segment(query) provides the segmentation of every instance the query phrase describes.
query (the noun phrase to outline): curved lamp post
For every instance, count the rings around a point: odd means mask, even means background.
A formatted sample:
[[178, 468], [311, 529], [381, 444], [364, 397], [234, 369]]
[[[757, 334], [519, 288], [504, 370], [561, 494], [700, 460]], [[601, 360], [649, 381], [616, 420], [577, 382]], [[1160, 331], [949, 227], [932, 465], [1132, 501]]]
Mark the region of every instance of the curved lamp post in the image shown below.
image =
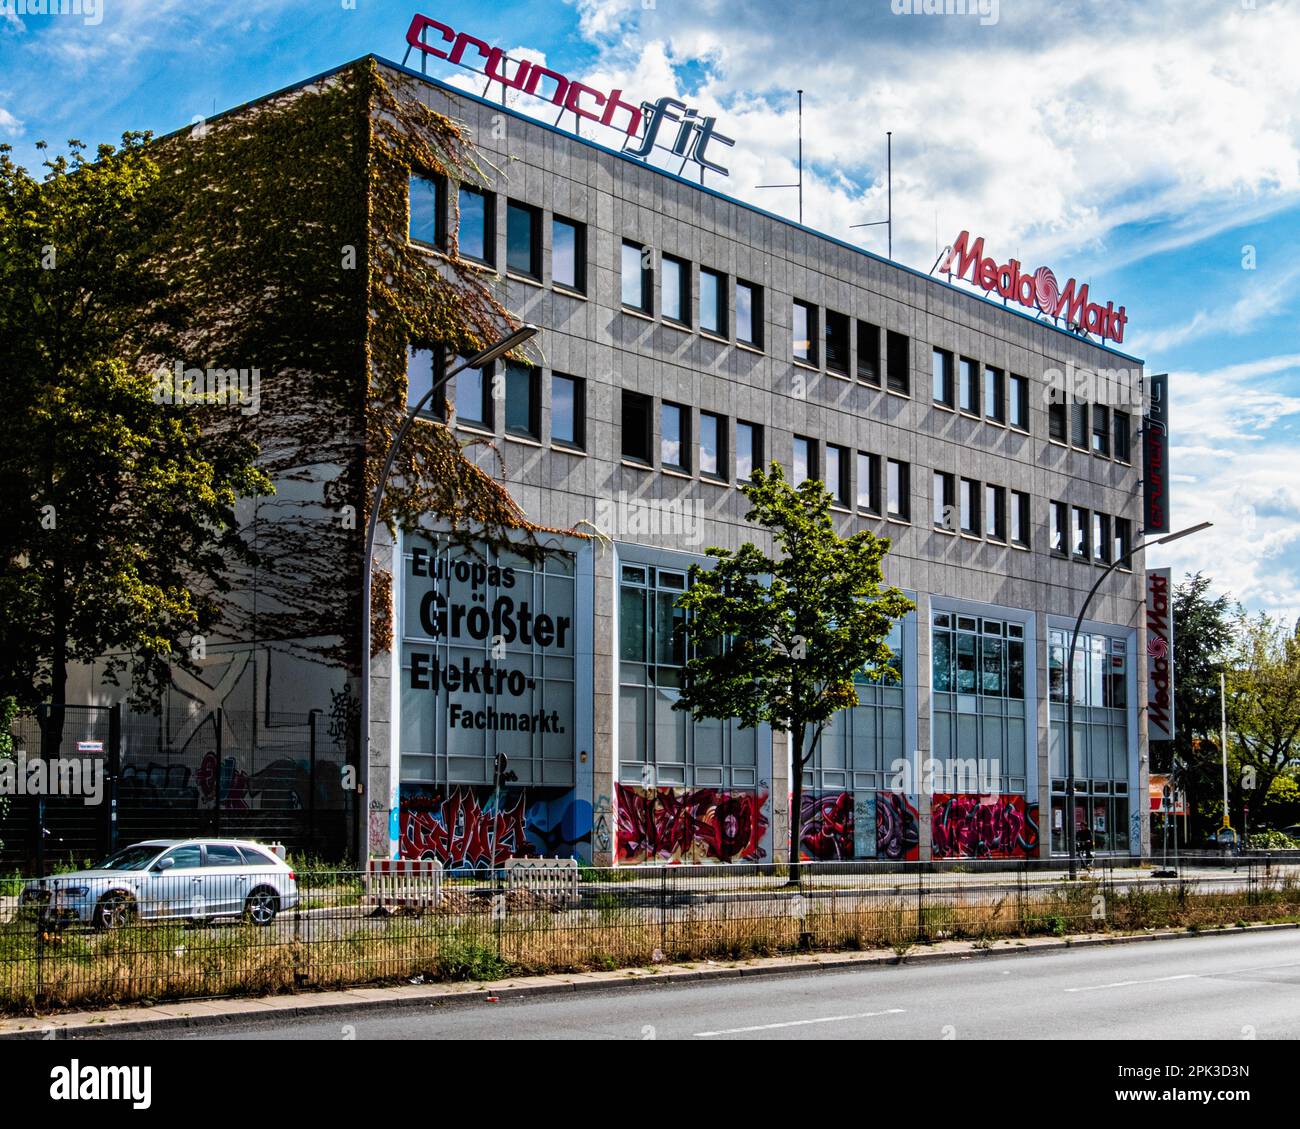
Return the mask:
[[1203, 522], [1197, 525], [1151, 540], [1145, 541], [1120, 555], [1106, 568], [1093, 585], [1076, 618], [1066, 662], [1066, 731], [1067, 763], [1066, 768], [1067, 836], [1069, 859], [1069, 880], [1075, 880], [1077, 876], [1076, 832], [1075, 821], [1074, 738], [1073, 722], [1074, 716], [1073, 672], [1079, 634], [1088, 609], [1102, 583], [1122, 563], [1149, 546], [1169, 543], [1211, 527], [1213, 523]]
[[398, 451], [418, 415], [451, 378], [468, 369], [481, 369], [533, 337], [539, 330], [536, 325], [527, 324], [434, 379], [430, 388], [410, 410], [391, 443], [371, 503], [364, 547], [362, 577], [361, 683], [359, 696], [360, 702], [359, 782], [362, 800], [358, 831], [358, 863], [363, 867], [368, 856], [369, 808], [365, 797], [368, 789], [371, 655], [371, 614], [374, 544], [384, 492]]

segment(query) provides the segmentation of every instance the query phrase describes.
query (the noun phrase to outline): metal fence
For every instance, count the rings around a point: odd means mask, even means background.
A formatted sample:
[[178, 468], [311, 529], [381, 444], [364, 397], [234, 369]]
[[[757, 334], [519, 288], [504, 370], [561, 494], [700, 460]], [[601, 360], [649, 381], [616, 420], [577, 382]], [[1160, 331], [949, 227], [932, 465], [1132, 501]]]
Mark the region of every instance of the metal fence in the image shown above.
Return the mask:
[[583, 868], [574, 886], [571, 869], [549, 875], [534, 865], [527, 876], [444, 874], [403, 896], [400, 887], [369, 888], [366, 874], [342, 871], [298, 873], [294, 897], [278, 892], [254, 905], [252, 888], [197, 887], [186, 874], [153, 875], [153, 886], [93, 921], [69, 911], [77, 896], [20, 901], [18, 882], [0, 890], [0, 1012], [338, 987], [367, 983], [495, 978], [506, 975], [644, 966], [691, 960], [725, 961], [800, 951], [881, 950], [904, 954], [917, 945], [955, 940], [986, 948], [999, 938], [1164, 928], [1221, 928], [1300, 915], [1297, 867], [1252, 859], [1223, 874], [1160, 880], [1098, 866], [1073, 883], [1032, 866], [963, 866], [961, 874], [920, 865], [804, 864], [793, 879], [779, 866]]

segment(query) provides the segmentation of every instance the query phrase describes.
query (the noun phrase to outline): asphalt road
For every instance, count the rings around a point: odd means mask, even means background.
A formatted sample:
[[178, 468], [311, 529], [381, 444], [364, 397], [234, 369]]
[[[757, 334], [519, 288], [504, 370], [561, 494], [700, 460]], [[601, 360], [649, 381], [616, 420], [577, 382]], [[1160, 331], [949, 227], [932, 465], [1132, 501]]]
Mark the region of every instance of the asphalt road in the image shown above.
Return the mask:
[[258, 1022], [134, 1038], [239, 1039], [689, 1039], [1002, 1039], [1287, 1039], [1300, 1037], [1300, 931], [1203, 937], [913, 965], [610, 990], [554, 997], [331, 1014], [327, 1017]]

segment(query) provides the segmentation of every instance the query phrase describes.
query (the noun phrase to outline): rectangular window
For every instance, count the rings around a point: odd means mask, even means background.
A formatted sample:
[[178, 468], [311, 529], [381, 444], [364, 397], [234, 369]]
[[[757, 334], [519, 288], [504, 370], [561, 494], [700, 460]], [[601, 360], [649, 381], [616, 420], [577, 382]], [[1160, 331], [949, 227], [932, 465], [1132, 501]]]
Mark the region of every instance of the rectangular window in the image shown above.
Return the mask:
[[483, 369], [464, 369], [455, 378], [455, 411], [457, 424], [469, 426], [491, 431], [495, 425], [491, 392], [493, 365]]
[[905, 521], [910, 520], [909, 465], [902, 461], [890, 459], [887, 463], [887, 511], [889, 516]]
[[625, 390], [622, 393], [621, 418], [621, 429], [622, 437], [621, 454], [623, 459], [647, 465], [652, 463], [652, 398], [646, 395]]
[[796, 435], [793, 440], [793, 449], [791, 482], [797, 486], [808, 480], [820, 478], [817, 463], [816, 440]]
[[954, 407], [953, 366], [953, 353], [937, 348], [933, 350], [933, 402], [950, 407]]
[[1106, 564], [1110, 563], [1111, 543], [1111, 521], [1110, 516], [1102, 513], [1094, 512], [1092, 516], [1092, 545], [1095, 562]]
[[536, 439], [540, 439], [540, 370], [534, 366], [507, 360], [506, 365], [505, 400], [505, 429], [508, 434]]
[[1048, 405], [1049, 439], [1063, 443], [1067, 442], [1067, 405], [1061, 401], [1053, 401]]
[[702, 475], [714, 479], [726, 480], [726, 417], [707, 412], [701, 412], [699, 430], [699, 467]]
[[684, 325], [690, 325], [690, 263], [665, 254], [661, 260], [662, 282], [661, 303], [663, 318]]
[[825, 354], [827, 370], [847, 376], [849, 372], [850, 355], [849, 350], [849, 318], [845, 315], [829, 310], [825, 310]]
[[886, 349], [886, 378], [888, 390], [905, 395], [910, 395], [909, 351], [910, 347], [909, 337], [894, 331], [888, 331]]
[[874, 454], [863, 452], [857, 452], [857, 505], [860, 510], [873, 514], [880, 514], [880, 457]]
[[1009, 511], [1010, 523], [1010, 539], [1012, 543], [1024, 548], [1028, 548], [1030, 544], [1030, 496], [1026, 493], [1011, 490]]
[[1089, 449], [1088, 405], [1081, 402], [1075, 402], [1070, 405], [1071, 433], [1071, 443], [1076, 448], [1084, 450]]
[[817, 364], [817, 347], [816, 343], [817, 321], [816, 308], [810, 304], [795, 300], [793, 306], [792, 350], [794, 359], [813, 365]]
[[705, 268], [700, 268], [700, 310], [699, 325], [701, 330], [722, 337], [727, 337], [726, 276]]
[[1090, 558], [1089, 543], [1090, 525], [1088, 512], [1085, 508], [1077, 507], [1071, 507], [1072, 523], [1072, 554], [1076, 557], [1086, 559]]
[[1131, 426], [1129, 413], [1117, 410], [1113, 414], [1113, 454], [1115, 459], [1120, 462], [1127, 463], [1131, 462]]
[[1092, 448], [1095, 453], [1109, 456], [1110, 450], [1110, 437], [1111, 433], [1109, 411], [1107, 407], [1097, 405], [1092, 408]]
[[933, 522], [935, 527], [952, 532], [956, 532], [955, 511], [955, 476], [945, 472], [935, 471], [933, 475]]
[[[435, 350], [408, 347], [407, 374], [407, 410], [414, 408], [432, 388], [437, 360]], [[434, 396], [421, 412], [420, 417], [441, 420], [443, 417], [443, 407], [445, 403], [445, 389]]]
[[1062, 556], [1067, 555], [1068, 547], [1068, 508], [1066, 504], [1061, 502], [1052, 502], [1050, 511], [1051, 521], [1051, 551]]
[[1114, 559], [1120, 562], [1119, 568], [1125, 570], [1131, 570], [1131, 560], [1126, 559], [1132, 547], [1132, 527], [1130, 519], [1119, 517], [1115, 517], [1113, 526], [1114, 532], [1113, 550], [1115, 555]]
[[879, 326], [859, 320], [856, 324], [857, 340], [857, 376], [859, 381], [879, 387], [880, 383], [880, 359], [881, 343]]
[[512, 200], [507, 203], [507, 270], [531, 278], [540, 279], [542, 270], [541, 263], [541, 211], [534, 207]]
[[581, 378], [554, 373], [552, 377], [551, 443], [580, 450], [585, 449], [585, 381]]
[[961, 528], [962, 532], [969, 535], [979, 536], [981, 531], [980, 526], [980, 502], [979, 483], [971, 479], [961, 478], [959, 489], [959, 497]]
[[494, 195], [462, 184], [458, 193], [459, 218], [458, 235], [458, 252], [461, 257], [489, 264], [494, 262], [495, 236]]
[[978, 362], [969, 358], [961, 357], [959, 365], [959, 384], [960, 406], [961, 411], [972, 414], [979, 413], [979, 366]]
[[984, 411], [986, 419], [999, 423], [1004, 421], [1005, 415], [1003, 373], [1001, 369], [990, 366], [985, 368], [984, 377]]
[[750, 481], [755, 471], [762, 468], [763, 460], [762, 426], [738, 420], [736, 426], [736, 481], [742, 483]]
[[1006, 541], [1006, 490], [1000, 486], [986, 484], [984, 502], [985, 534], [987, 538], [998, 541]]
[[736, 285], [736, 340], [758, 348], [762, 348], [762, 288], [754, 284], [737, 280]]
[[1029, 431], [1029, 387], [1027, 377], [1011, 373], [1009, 377], [1008, 397], [1009, 415], [1009, 422], [1011, 426], [1023, 431]]
[[586, 250], [585, 225], [555, 215], [552, 221], [552, 279], [554, 284], [585, 294], [586, 286], [585, 282]]
[[823, 481], [832, 498], [833, 504], [845, 508], [849, 507], [849, 465], [848, 452], [845, 448], [827, 443], [825, 449], [825, 469]]
[[689, 409], [680, 405], [664, 402], [661, 407], [660, 424], [660, 463], [665, 468], [690, 473], [689, 449], [690, 441]]
[[652, 312], [651, 298], [653, 286], [653, 275], [650, 263], [650, 250], [637, 243], [625, 239], [622, 244], [621, 267], [622, 306], [647, 314]]
[[412, 174], [409, 179], [409, 237], [412, 241], [439, 248], [445, 247], [446, 235], [444, 223], [446, 204], [446, 181], [440, 177], [430, 177]]

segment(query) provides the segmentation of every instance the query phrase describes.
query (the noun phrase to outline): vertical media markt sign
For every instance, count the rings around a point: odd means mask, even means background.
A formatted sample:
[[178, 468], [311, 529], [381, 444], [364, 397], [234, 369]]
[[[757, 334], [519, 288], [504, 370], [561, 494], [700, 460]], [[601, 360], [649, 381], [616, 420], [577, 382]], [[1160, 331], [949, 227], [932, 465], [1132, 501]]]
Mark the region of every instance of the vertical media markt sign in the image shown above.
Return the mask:
[[1143, 533], [1170, 533], [1168, 486], [1169, 482], [1168, 411], [1168, 374], [1159, 374], [1147, 377], [1146, 406], [1143, 425]]
[[1175, 698], [1174, 633], [1171, 582], [1171, 569], [1149, 569], [1146, 573], [1146, 592], [1148, 741], [1173, 740], [1175, 735]]

